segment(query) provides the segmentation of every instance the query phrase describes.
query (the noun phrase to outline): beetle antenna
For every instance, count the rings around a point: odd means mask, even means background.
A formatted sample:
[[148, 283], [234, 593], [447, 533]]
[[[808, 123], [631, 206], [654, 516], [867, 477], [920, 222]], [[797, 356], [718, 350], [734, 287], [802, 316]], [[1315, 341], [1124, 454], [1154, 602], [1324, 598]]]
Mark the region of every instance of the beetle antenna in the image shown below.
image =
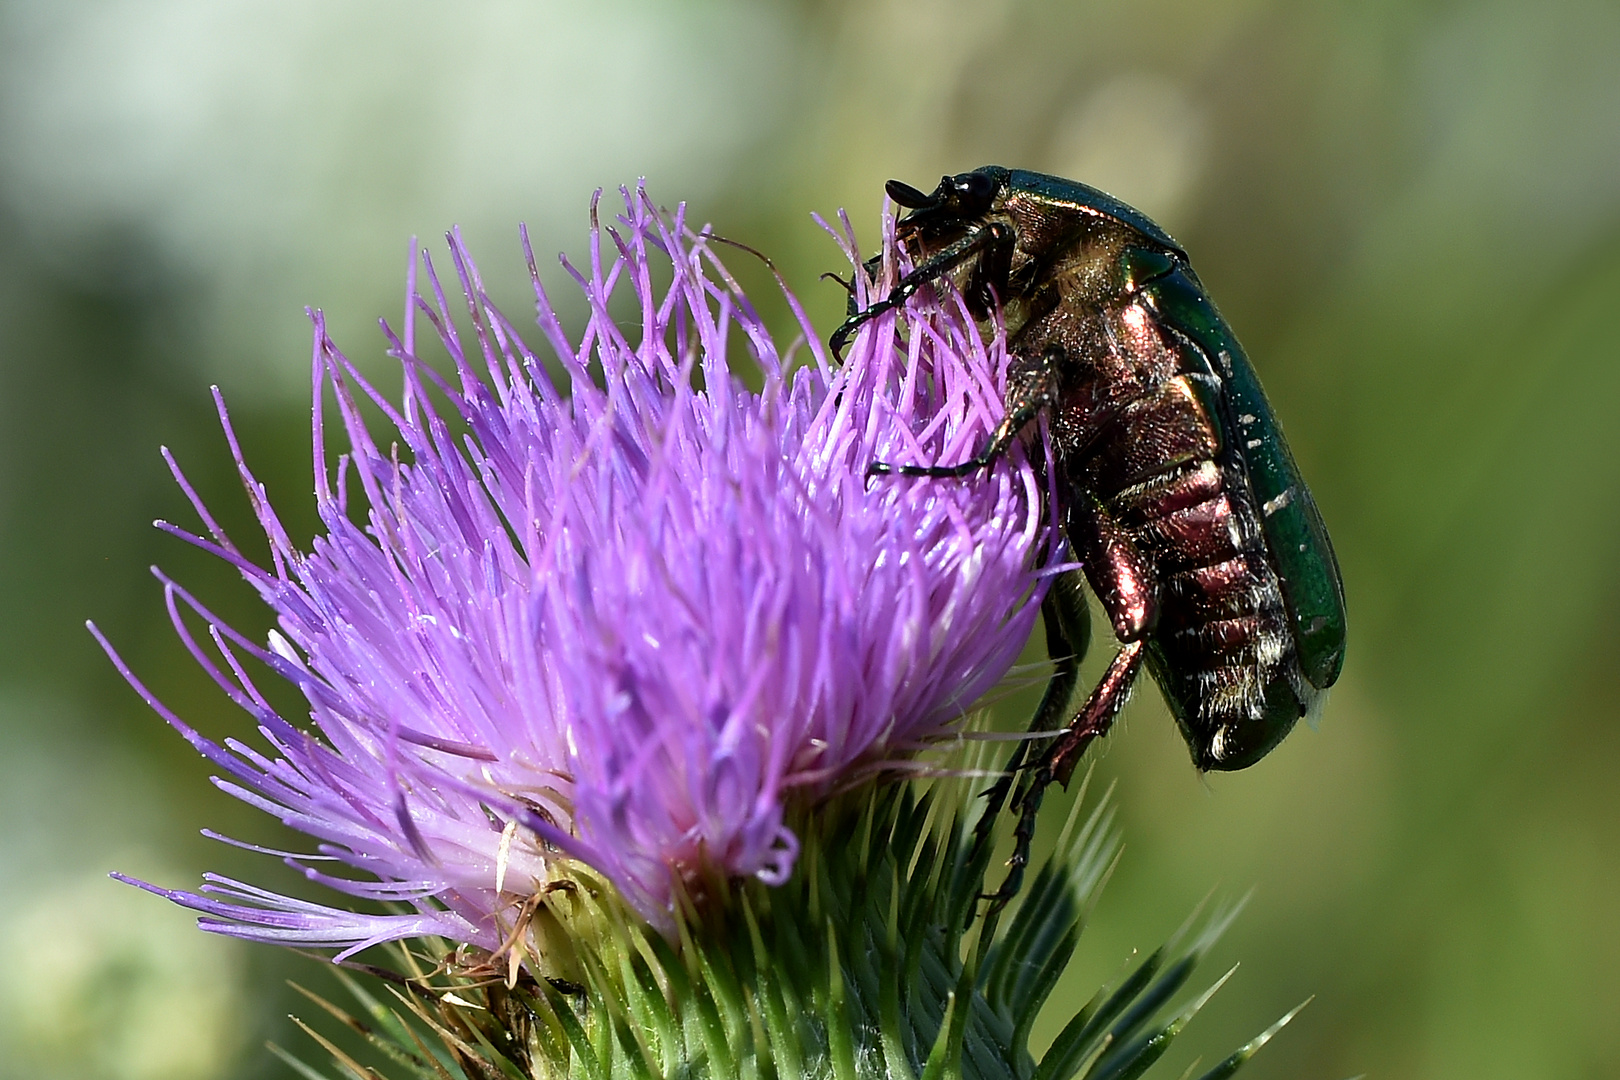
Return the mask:
[[832, 272], [825, 272], [819, 275], [819, 280], [831, 280], [837, 283], [848, 293], [853, 297], [855, 293], [855, 288], [853, 277], [847, 281], [836, 274]]
[[772, 260], [762, 252], [744, 243], [713, 233], [703, 233], [703, 237], [708, 240], [724, 244], [736, 248], [754, 256], [762, 262], [775, 274], [777, 270]]

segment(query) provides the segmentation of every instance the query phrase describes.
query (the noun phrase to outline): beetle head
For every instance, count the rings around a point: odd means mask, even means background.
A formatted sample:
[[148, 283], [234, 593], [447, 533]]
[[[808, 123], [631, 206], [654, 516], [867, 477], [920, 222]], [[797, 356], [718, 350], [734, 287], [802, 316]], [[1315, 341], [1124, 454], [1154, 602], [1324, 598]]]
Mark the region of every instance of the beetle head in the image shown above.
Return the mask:
[[996, 166], [987, 166], [971, 172], [944, 176], [933, 193], [925, 193], [899, 180], [889, 180], [885, 186], [887, 194], [898, 205], [913, 212], [906, 217], [907, 222], [937, 224], [963, 222], [980, 217], [990, 211], [997, 196], [1005, 185], [1007, 170]]

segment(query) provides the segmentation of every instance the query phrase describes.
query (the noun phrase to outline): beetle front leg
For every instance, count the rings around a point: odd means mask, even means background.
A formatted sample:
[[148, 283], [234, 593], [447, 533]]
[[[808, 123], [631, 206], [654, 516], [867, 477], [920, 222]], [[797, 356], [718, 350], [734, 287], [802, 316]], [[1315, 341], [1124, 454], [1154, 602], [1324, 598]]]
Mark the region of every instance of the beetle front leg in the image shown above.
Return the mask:
[[872, 462], [867, 469], [867, 478], [880, 475], [897, 475], [940, 478], [963, 477], [987, 468], [1003, 455], [1022, 430], [1035, 420], [1040, 413], [1056, 403], [1058, 388], [1058, 370], [1065, 356], [1062, 346], [1050, 343], [1043, 352], [1040, 360], [1015, 386], [1009, 398], [1007, 415], [992, 433], [989, 444], [980, 454], [956, 465], [938, 466], [897, 465], [885, 462]]
[[945, 247], [901, 278], [885, 298], [848, 317], [829, 339], [829, 347], [835, 359], [841, 362], [843, 350], [860, 326], [881, 314], [900, 307], [925, 285], [931, 283], [974, 256], [994, 248], [1009, 245], [1015, 240], [1010, 228], [999, 222], [992, 222], [977, 228]]

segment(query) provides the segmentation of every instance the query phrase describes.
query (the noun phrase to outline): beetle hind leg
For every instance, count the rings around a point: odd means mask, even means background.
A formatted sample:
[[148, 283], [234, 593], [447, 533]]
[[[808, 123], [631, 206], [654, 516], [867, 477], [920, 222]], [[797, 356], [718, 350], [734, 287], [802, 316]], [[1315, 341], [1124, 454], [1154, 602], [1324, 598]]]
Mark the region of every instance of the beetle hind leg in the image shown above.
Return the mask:
[[[1028, 729], [1032, 734], [1057, 730], [1064, 722], [1079, 676], [1079, 668], [1090, 644], [1090, 620], [1081, 573], [1070, 571], [1057, 577], [1043, 602], [1041, 610], [1052, 674]], [[995, 823], [1024, 765], [1031, 741], [1027, 739], [1018, 743], [1001, 776], [984, 794], [986, 805], [975, 826], [971, 846], [970, 864], [981, 867], [987, 863], [993, 845]], [[992, 896], [1001, 896], [1004, 887]]]
[[1012, 799], [1012, 808], [1019, 814], [1014, 833], [1014, 852], [1007, 862], [1008, 873], [999, 889], [985, 898], [996, 911], [1018, 894], [1028, 862], [1038, 814], [1046, 789], [1055, 781], [1067, 787], [1077, 764], [1087, 748], [1094, 740], [1106, 734], [1128, 698], [1145, 657], [1145, 641], [1138, 640], [1124, 644], [1067, 728], [1041, 755]]

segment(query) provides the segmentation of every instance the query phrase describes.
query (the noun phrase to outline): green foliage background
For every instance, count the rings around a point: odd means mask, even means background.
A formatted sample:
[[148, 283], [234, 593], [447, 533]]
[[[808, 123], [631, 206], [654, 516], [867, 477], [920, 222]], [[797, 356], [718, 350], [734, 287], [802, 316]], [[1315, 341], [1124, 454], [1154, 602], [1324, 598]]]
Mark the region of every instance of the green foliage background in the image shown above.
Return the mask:
[[[1100, 759], [1099, 782], [1116, 776], [1127, 851], [1058, 997], [1083, 995], [1168, 934], [1211, 886], [1255, 898], [1211, 958], [1245, 965], [1177, 1046], [1211, 1062], [1311, 993], [1317, 1001], [1249, 1066], [1251, 1077], [1587, 1077], [1620, 1073], [1620, 802], [1616, 672], [1620, 667], [1620, 344], [1620, 9], [1605, 1], [1317, 4], [1237, 0], [969, 0], [655, 4], [436, 6], [432, 4], [0, 3], [0, 737], [0, 1077], [286, 1076], [261, 1041], [298, 1045], [282, 977], [318, 982], [302, 960], [197, 935], [185, 915], [104, 880], [109, 867], [186, 885], [205, 867], [273, 879], [274, 864], [197, 838], [203, 825], [271, 845], [292, 841], [206, 784], [207, 769], [123, 688], [81, 627], [94, 616], [173, 705], [213, 736], [245, 729], [168, 636], [148, 563], [160, 561], [249, 630], [265, 619], [228, 573], [148, 528], [152, 516], [190, 520], [155, 451], [170, 444], [226, 523], [250, 537], [205, 388], [222, 384], [251, 458], [291, 523], [308, 533], [307, 344], [299, 306], [320, 303], [349, 351], [383, 372], [373, 318], [399, 310], [405, 237], [463, 223], [499, 300], [525, 310], [514, 222], [528, 220], [539, 248], [581, 250], [589, 190], [634, 181], [772, 256], [830, 330], [842, 296], [815, 276], [839, 261], [806, 212], [846, 206], [869, 239], [884, 178], [928, 187], [938, 175], [993, 161], [1073, 175], [1139, 204], [1180, 238], [1258, 367], [1335, 537], [1350, 595], [1350, 660], [1322, 720], [1247, 773], [1198, 779], [1151, 688], [1140, 693]], [[1033, 691], [1003, 702], [1009, 725], [1028, 712]]]

